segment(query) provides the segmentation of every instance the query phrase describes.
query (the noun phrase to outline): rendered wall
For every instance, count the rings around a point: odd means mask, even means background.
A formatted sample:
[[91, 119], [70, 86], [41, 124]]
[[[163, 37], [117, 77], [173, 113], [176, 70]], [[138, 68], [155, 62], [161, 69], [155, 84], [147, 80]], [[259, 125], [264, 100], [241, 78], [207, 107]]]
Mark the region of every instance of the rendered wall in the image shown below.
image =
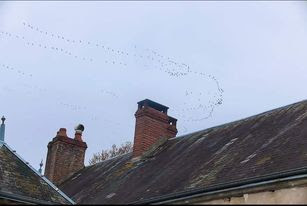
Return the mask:
[[240, 197], [234, 197], [214, 200], [205, 202], [200, 202], [195, 204], [250, 204], [307, 204], [307, 186], [303, 186], [305, 187], [296, 187], [284, 189], [278, 189], [280, 190], [262, 192], [246, 194]]

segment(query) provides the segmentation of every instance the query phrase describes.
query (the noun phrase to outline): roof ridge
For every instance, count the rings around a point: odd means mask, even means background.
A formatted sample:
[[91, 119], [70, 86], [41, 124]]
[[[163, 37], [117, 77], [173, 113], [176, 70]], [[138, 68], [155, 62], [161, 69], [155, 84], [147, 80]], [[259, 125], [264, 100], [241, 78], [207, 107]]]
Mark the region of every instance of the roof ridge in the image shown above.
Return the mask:
[[102, 161], [95, 163], [96, 164], [86, 166], [85, 168], [88, 168], [96, 165], [102, 163], [115, 159], [129, 154], [133, 152], [129, 152], [124, 154], [118, 155], [116, 156]]
[[215, 126], [210, 127], [205, 129], [201, 129], [193, 132], [168, 139], [169, 140], [173, 140], [179, 138], [184, 138], [188, 136], [193, 135], [197, 133], [206, 131], [207, 130], [213, 129], [217, 129], [227, 125], [234, 124], [236, 124], [240, 122], [255, 118], [255, 117], [259, 117], [259, 116], [271, 113], [275, 111], [281, 110], [288, 107], [289, 108], [290, 108], [296, 105], [301, 104], [305, 102], [307, 103], [307, 99], [305, 99], [298, 102], [293, 103], [283, 106], [278, 107], [267, 111], [256, 114], [251, 116], [245, 117], [240, 119], [225, 123]]

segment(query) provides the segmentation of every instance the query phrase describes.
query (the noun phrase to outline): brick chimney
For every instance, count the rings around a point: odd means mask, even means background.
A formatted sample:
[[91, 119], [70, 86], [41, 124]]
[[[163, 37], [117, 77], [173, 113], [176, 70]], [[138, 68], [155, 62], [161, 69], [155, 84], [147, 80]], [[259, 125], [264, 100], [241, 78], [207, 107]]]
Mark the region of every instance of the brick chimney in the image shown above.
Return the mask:
[[87, 144], [82, 140], [82, 132], [84, 129], [83, 125], [78, 125], [75, 129], [75, 138], [73, 139], [68, 137], [66, 133], [66, 129], [62, 128], [58, 131], [56, 137], [54, 137], [52, 141], [48, 143], [48, 150], [46, 162], [45, 172], [45, 176], [56, 185], [58, 185], [68, 178], [73, 174], [83, 168], [84, 168], [84, 164], [85, 152], [87, 148]]
[[169, 116], [167, 114], [168, 107], [155, 102], [148, 99], [138, 102], [138, 109], [135, 114], [136, 120], [134, 142], [133, 153], [133, 157], [139, 157], [145, 152], [153, 145], [162, 137], [167, 138], [171, 138], [176, 136], [177, 132], [176, 125], [177, 119]]

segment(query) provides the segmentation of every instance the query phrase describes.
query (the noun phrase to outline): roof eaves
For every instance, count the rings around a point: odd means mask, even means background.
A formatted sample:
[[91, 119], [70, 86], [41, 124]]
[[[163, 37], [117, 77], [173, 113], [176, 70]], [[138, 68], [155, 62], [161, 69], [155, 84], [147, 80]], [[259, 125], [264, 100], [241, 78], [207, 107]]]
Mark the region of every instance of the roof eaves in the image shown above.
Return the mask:
[[206, 195], [213, 195], [218, 193], [225, 192], [242, 189], [274, 183], [307, 178], [307, 167], [303, 167], [294, 170], [290, 170], [272, 174], [243, 180], [230, 182], [228, 183], [220, 184], [205, 188], [200, 188], [195, 190], [185, 191], [175, 193], [147, 199], [133, 202], [128, 204], [168, 204], [176, 201], [181, 201]]
[[41, 178], [51, 187], [57, 192], [65, 199], [70, 203], [73, 204], [77, 204], [65, 194], [51, 182], [44, 176], [40, 173], [27, 162], [20, 156], [15, 152], [17, 151], [12, 150], [7, 143], [3, 142], [1, 143], [0, 141], [0, 146], [3, 145], [13, 154], [26, 165]]
[[27, 197], [20, 195], [10, 193], [6, 193], [2, 191], [0, 191], [0, 198], [7, 199], [5, 200], [10, 200], [16, 202], [27, 204], [38, 204], [51, 205], [55, 203], [53, 202], [46, 201], [35, 199], [36, 198]]

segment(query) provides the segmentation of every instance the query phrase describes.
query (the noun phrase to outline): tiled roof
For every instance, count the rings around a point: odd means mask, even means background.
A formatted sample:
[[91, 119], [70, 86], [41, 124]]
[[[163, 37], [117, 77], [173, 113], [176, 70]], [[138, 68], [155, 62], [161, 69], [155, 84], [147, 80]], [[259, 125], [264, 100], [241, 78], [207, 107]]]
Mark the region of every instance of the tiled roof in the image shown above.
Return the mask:
[[307, 100], [263, 113], [244, 119], [171, 139], [156, 149], [150, 156], [139, 162], [131, 162], [131, 153], [87, 167], [77, 173], [61, 185], [62, 190], [78, 203], [98, 203], [103, 204], [128, 203], [156, 198], [161, 196], [207, 188], [222, 184], [249, 179], [301, 168], [306, 168], [307, 164]]
[[0, 142], [0, 198], [2, 198], [17, 201], [23, 203], [48, 204], [73, 204], [74, 202], [64, 194], [51, 183], [44, 177], [42, 176], [26, 162], [13, 151], [6, 143]]

